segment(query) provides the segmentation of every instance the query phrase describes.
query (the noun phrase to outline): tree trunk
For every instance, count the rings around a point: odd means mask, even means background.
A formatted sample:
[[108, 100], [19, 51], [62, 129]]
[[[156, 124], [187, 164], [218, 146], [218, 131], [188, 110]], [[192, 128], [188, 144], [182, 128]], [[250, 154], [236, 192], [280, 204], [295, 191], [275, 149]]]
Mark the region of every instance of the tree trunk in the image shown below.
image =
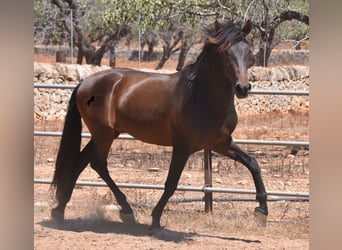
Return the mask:
[[83, 46], [77, 45], [78, 49], [77, 57], [77, 61], [76, 63], [81, 65], [83, 61], [83, 57], [84, 55], [82, 47]]
[[265, 0], [262, 1], [264, 9], [265, 15], [264, 20], [262, 24], [257, 26], [257, 27], [260, 32], [261, 38], [260, 47], [258, 52], [255, 56], [255, 65], [267, 67], [269, 58], [273, 49], [275, 46], [274, 38], [276, 29], [282, 22], [287, 21], [296, 20], [304, 23], [309, 25], [309, 16], [300, 13], [295, 11], [284, 11], [278, 16], [273, 19], [273, 21], [269, 20], [268, 12], [269, 12], [268, 6]]
[[182, 70], [183, 67], [185, 63], [186, 58], [190, 48], [188, 45], [188, 42], [186, 40], [182, 40], [182, 42], [179, 56], [178, 61], [178, 63], [176, 69], [178, 71]]
[[254, 65], [257, 66], [267, 67], [268, 65], [268, 61], [271, 53], [271, 49], [270, 48], [266, 48], [266, 52], [264, 48], [265, 47], [261, 47], [255, 56], [255, 61]]
[[107, 42], [104, 43], [106, 44], [101, 45], [101, 47], [95, 51], [95, 52], [91, 60], [91, 64], [97, 66], [101, 66], [101, 62], [104, 54], [106, 51]]
[[79, 52], [77, 62], [78, 64], [82, 64], [83, 57], [85, 58], [86, 62], [86, 64], [89, 64], [97, 66], [101, 66], [101, 61], [104, 54], [106, 45], [102, 45], [99, 49], [96, 50], [94, 46], [88, 43], [84, 43], [78, 48]]
[[156, 68], [156, 70], [158, 70], [162, 68], [163, 68], [164, 65], [169, 58], [170, 58], [171, 54], [170, 41], [165, 39], [164, 41], [163, 50], [163, 55], [158, 64]]
[[57, 51], [56, 54], [56, 62], [59, 63], [66, 63], [66, 59], [67, 53], [64, 51]]
[[83, 55], [85, 59], [86, 63], [87, 64], [91, 64], [93, 55], [93, 51], [89, 50], [83, 50]]
[[155, 69], [157, 70], [162, 69], [165, 64], [169, 58], [171, 56], [165, 55], [163, 55], [163, 56], [159, 62], [156, 68]]
[[157, 70], [161, 69], [172, 54], [180, 50], [180, 48], [176, 48], [177, 45], [180, 41], [183, 36], [183, 31], [179, 31], [176, 37], [174, 37], [174, 40], [171, 46], [171, 37], [167, 35], [163, 38], [164, 43], [163, 46], [163, 55], [161, 59], [156, 68], [156, 70]]
[[111, 67], [115, 67], [116, 63], [116, 59], [115, 50], [116, 44], [114, 42], [110, 42], [109, 46], [108, 44], [109, 52], [109, 66]]
[[148, 40], [147, 45], [148, 49], [146, 54], [147, 55], [143, 57], [143, 60], [146, 61], [152, 61], [153, 59], [154, 44], [153, 42], [149, 42]]

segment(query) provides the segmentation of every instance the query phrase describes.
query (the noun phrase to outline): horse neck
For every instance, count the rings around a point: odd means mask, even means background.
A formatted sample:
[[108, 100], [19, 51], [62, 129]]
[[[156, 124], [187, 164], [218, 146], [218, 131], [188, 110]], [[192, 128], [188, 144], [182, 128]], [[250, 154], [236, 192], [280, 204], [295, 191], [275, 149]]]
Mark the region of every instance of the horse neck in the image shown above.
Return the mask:
[[213, 111], [225, 113], [229, 107], [234, 107], [234, 94], [231, 82], [229, 78], [225, 76], [223, 65], [219, 63], [218, 55], [209, 50], [205, 48], [200, 55], [197, 61], [196, 79], [194, 84], [198, 84], [193, 94], [202, 100], [207, 102], [208, 108]]

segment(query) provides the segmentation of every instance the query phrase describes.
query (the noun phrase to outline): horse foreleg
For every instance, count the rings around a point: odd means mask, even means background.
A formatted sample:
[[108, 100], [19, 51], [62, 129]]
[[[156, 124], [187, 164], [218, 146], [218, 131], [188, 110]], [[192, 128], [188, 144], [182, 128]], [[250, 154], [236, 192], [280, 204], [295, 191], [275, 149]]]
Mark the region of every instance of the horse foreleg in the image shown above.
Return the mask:
[[91, 155], [94, 149], [93, 146], [94, 146], [92, 141], [90, 141], [84, 148], [80, 153], [80, 157], [79, 158], [77, 167], [75, 170], [69, 177], [68, 183], [67, 183], [61, 187], [60, 186], [61, 190], [59, 197], [58, 195], [57, 200], [58, 203], [56, 207], [51, 210], [51, 216], [54, 221], [59, 224], [63, 222], [64, 220], [64, 214], [67, 203], [69, 202], [74, 188], [77, 180], [82, 171], [83, 171], [89, 162], [91, 158]]
[[152, 212], [152, 223], [148, 231], [149, 235], [152, 235], [161, 230], [160, 219], [162, 215], [163, 210], [169, 199], [174, 193], [176, 189], [182, 172], [189, 156], [189, 153], [185, 150], [181, 150], [175, 147], [173, 149], [171, 162], [166, 181], [164, 191], [159, 201], [155, 207]]
[[217, 152], [227, 156], [232, 159], [241, 163], [247, 167], [251, 173], [253, 178], [256, 189], [256, 199], [259, 203], [259, 207], [255, 207], [254, 213], [255, 219], [258, 225], [265, 227], [267, 223], [268, 208], [267, 203], [267, 195], [265, 187], [262, 179], [261, 174], [260, 168], [255, 158], [249, 155], [241, 149], [230, 139], [225, 141], [224, 141], [214, 146], [213, 150]]

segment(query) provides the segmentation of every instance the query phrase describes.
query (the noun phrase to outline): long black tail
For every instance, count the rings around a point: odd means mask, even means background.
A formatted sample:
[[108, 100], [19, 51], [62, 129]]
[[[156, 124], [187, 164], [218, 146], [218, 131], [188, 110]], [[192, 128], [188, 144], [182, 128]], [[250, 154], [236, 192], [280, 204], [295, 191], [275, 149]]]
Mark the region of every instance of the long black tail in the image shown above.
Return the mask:
[[77, 91], [80, 85], [78, 84], [73, 91], [70, 99], [68, 108], [65, 120], [63, 132], [57, 157], [56, 162], [54, 176], [52, 182], [52, 187], [56, 188], [56, 197], [59, 201], [59, 198], [62, 194], [62, 190], [66, 188], [72, 180], [76, 170], [79, 156], [80, 154], [81, 136], [82, 126], [81, 119], [76, 103], [76, 97]]

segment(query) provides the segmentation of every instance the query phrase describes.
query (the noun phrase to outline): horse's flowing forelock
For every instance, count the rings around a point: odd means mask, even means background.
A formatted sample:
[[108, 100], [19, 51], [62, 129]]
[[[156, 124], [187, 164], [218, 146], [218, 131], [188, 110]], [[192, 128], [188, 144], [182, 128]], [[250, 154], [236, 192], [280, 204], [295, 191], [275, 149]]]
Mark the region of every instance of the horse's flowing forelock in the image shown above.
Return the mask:
[[204, 31], [207, 37], [204, 47], [194, 63], [187, 65], [183, 70], [183, 80], [187, 91], [189, 96], [196, 88], [201, 81], [199, 78], [201, 74], [205, 72], [205, 69], [212, 63], [207, 59], [212, 59], [211, 54], [228, 48], [235, 43], [246, 39], [244, 34], [239, 26], [231, 21], [228, 21], [221, 24], [221, 28], [217, 31], [215, 27], [206, 27]]
[[221, 27], [217, 32], [216, 28], [210, 27], [205, 28], [205, 32], [207, 36], [207, 40], [206, 43], [216, 44], [218, 47], [224, 49], [234, 44], [235, 43], [245, 39], [245, 35], [242, 31], [239, 25], [235, 24], [231, 21], [227, 21], [221, 24]]

